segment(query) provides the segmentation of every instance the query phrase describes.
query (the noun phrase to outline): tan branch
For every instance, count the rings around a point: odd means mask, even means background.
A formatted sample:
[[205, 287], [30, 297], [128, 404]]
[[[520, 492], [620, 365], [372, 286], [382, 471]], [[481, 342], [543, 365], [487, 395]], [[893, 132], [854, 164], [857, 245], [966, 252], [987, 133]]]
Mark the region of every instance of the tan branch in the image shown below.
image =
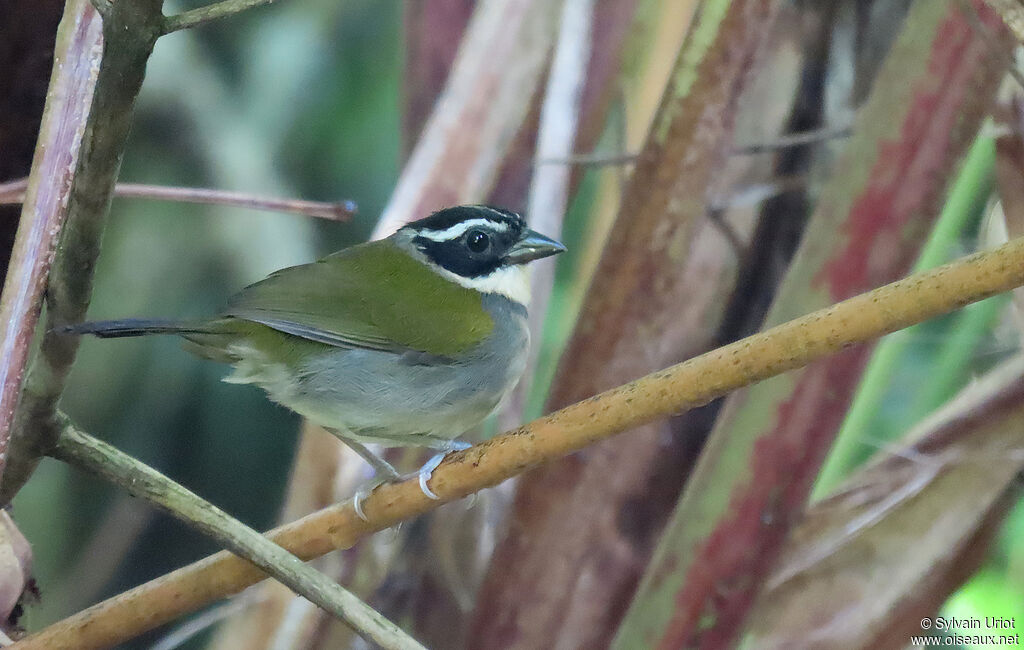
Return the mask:
[[[363, 537], [507, 479], [536, 465], [551, 461], [633, 427], [704, 404], [735, 389], [796, 368], [839, 351], [1024, 284], [1024, 237], [990, 251], [973, 255], [939, 268], [925, 271], [778, 326], [577, 403], [451, 457], [435, 471], [431, 487], [440, 500], [427, 499], [415, 480], [380, 487], [363, 502], [368, 521], [360, 520], [349, 502], [332, 506], [269, 533], [270, 538], [302, 559], [311, 559], [335, 549], [349, 547]], [[62, 621], [22, 641], [22, 648], [96, 648], [119, 643], [212, 601], [237, 592], [265, 577], [257, 568], [224, 551], [131, 590]]]
[[396, 626], [327, 576], [321, 573], [216, 507], [146, 465], [109, 445], [79, 430], [61, 416], [61, 435], [56, 447], [49, 452], [51, 456], [116, 484], [135, 496], [149, 501], [175, 517], [215, 539], [221, 546], [246, 559], [313, 603], [340, 618], [368, 640], [387, 650], [424, 650], [422, 646]]

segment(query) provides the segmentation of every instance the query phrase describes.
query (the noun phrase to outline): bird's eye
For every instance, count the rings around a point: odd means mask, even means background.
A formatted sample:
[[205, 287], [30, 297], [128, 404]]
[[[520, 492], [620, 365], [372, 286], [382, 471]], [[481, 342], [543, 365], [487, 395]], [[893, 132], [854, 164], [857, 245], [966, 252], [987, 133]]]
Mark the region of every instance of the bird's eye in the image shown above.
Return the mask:
[[479, 230], [473, 230], [468, 233], [466, 237], [466, 245], [469, 250], [474, 253], [482, 253], [488, 249], [490, 245], [490, 239], [487, 233]]

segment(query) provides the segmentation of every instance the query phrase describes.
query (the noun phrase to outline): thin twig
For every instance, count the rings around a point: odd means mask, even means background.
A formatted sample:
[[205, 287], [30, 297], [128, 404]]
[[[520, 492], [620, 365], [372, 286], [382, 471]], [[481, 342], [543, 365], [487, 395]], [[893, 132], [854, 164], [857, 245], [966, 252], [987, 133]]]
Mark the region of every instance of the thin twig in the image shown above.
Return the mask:
[[728, 195], [723, 197], [714, 197], [710, 202], [710, 210], [715, 211], [722, 211], [747, 208], [753, 207], [771, 198], [787, 192], [797, 191], [805, 188], [808, 184], [808, 179], [806, 175], [796, 174], [794, 175], [778, 176], [769, 182], [752, 184], [732, 189]]
[[216, 3], [164, 18], [162, 33], [166, 34], [185, 29], [191, 28], [240, 13], [249, 9], [273, 3], [276, 0], [225, 0]]
[[58, 459], [103, 478], [156, 505], [187, 524], [200, 530], [237, 555], [246, 559], [313, 603], [340, 618], [368, 640], [388, 649], [424, 650], [422, 646], [392, 623], [332, 580], [262, 535], [153, 469], [111, 446], [79, 430], [62, 417], [62, 430], [57, 445], [49, 454]]
[[[992, 250], [972, 255], [945, 266], [923, 272], [806, 315], [572, 405], [467, 450], [452, 454], [435, 471], [429, 486], [440, 499], [428, 499], [415, 479], [379, 487], [362, 502], [368, 520], [361, 520], [349, 502], [334, 505], [270, 532], [267, 536], [302, 559], [308, 560], [335, 549], [349, 547], [367, 535], [513, 477], [541, 463], [549, 462], [634, 427], [702, 405], [733, 390], [791, 370], [850, 347], [940, 315], [1001, 292], [1024, 285], [1024, 237]], [[264, 573], [224, 551], [120, 595], [55, 624], [21, 642], [23, 649], [95, 648], [113, 645], [262, 580]]]
[[605, 166], [615, 166], [635, 163], [639, 153], [610, 153], [592, 152], [590, 153], [580, 153], [559, 157], [542, 157], [536, 161], [535, 166], [556, 165]]
[[245, 610], [260, 600], [256, 598], [247, 598], [249, 591], [221, 605], [212, 608], [177, 626], [151, 646], [149, 650], [175, 650], [205, 630], [236, 614]]
[[246, 193], [202, 188], [173, 187], [125, 183], [119, 183], [115, 189], [115, 196], [129, 198], [141, 198], [192, 203], [224, 205], [260, 210], [289, 213], [339, 221], [348, 221], [358, 211], [354, 201], [325, 202], [294, 199], [283, 199], [251, 195]]
[[0, 445], [0, 477], [4, 473], [15, 422], [15, 410], [23, 384], [31, 343], [38, 323], [43, 295], [61, 230], [69, 211], [68, 192], [81, 152], [97, 77], [96, 70], [102, 54], [101, 20], [86, 2], [68, 2], [58, 31], [50, 89], [37, 140], [39, 150], [33, 161], [30, 186], [27, 178], [20, 193], [29, 193], [21, 214], [0, 302]]
[[[356, 203], [351, 200], [327, 202], [293, 199], [281, 199], [223, 190], [130, 183], [118, 183], [115, 187], [114, 196], [120, 198], [135, 198], [204, 204], [223, 205], [266, 211], [288, 213], [339, 221], [349, 221], [357, 211]], [[24, 199], [28, 178], [0, 184], [0, 205], [21, 203]]]
[[817, 129], [782, 135], [777, 137], [772, 140], [758, 143], [750, 143], [738, 146], [733, 151], [733, 155], [745, 155], [772, 152], [787, 148], [823, 142], [834, 139], [848, 137], [852, 132], [852, 128], [849, 124], [844, 126], [828, 126]]
[[725, 239], [737, 260], [742, 261], [746, 258], [747, 248], [743, 240], [729, 222], [725, 219], [723, 210], [710, 207], [707, 212], [708, 221], [720, 232]]
[[11, 181], [0, 183], [0, 204], [12, 205], [24, 203], [26, 191], [28, 187], [29, 178], [25, 177]]

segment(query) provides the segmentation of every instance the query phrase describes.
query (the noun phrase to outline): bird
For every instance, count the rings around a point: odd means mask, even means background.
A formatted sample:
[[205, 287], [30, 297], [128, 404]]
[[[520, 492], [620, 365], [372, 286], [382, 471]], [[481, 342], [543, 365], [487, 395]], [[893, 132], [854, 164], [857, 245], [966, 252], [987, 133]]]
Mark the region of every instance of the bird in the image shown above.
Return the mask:
[[456, 438], [487, 418], [513, 389], [525, 369], [529, 339], [527, 313], [530, 291], [527, 263], [566, 251], [564, 244], [530, 229], [517, 212], [486, 205], [463, 205], [442, 209], [403, 226], [389, 237], [345, 248], [314, 262], [282, 269], [236, 293], [219, 315], [199, 320], [120, 319], [70, 324], [57, 328], [59, 333], [110, 338], [176, 334], [198, 356], [234, 366], [224, 382], [261, 386], [270, 399], [328, 430], [365, 460], [375, 471], [374, 480], [355, 494], [355, 511], [365, 519], [360, 501], [381, 483], [406, 479], [366, 444], [428, 448], [438, 452], [417, 473], [423, 494], [437, 499], [427, 482], [446, 454], [470, 447]]

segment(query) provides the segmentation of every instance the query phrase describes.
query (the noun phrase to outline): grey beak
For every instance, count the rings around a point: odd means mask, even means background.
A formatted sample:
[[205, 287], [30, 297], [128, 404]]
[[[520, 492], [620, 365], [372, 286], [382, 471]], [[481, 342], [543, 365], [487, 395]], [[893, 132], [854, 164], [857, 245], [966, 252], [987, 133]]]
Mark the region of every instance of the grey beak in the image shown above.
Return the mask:
[[521, 238], [509, 251], [506, 256], [507, 261], [513, 264], [521, 264], [557, 254], [567, 250], [563, 244], [557, 241], [532, 230], [526, 230]]

